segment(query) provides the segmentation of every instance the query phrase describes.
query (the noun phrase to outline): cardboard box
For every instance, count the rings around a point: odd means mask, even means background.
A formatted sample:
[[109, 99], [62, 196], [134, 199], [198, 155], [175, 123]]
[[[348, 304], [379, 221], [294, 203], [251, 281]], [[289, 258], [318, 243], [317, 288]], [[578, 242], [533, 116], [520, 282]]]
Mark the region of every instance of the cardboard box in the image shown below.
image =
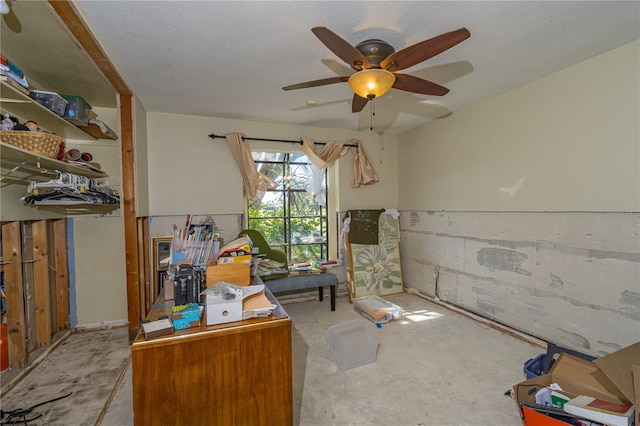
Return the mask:
[[[636, 425], [640, 426], [640, 388], [638, 384], [640, 380], [640, 341], [634, 344], [593, 361], [600, 369], [622, 392], [629, 401], [635, 405], [635, 412], [634, 417]], [[634, 387], [634, 380], [636, 384]]]
[[633, 380], [639, 380], [634, 375], [634, 370], [640, 370], [637, 366], [640, 361], [640, 342], [615, 352], [592, 362], [564, 353], [562, 353], [552, 367], [549, 373], [520, 382], [513, 387], [516, 403], [523, 419], [523, 424], [529, 426], [563, 426], [567, 423], [544, 416], [540, 416], [534, 410], [520, 409], [520, 402], [535, 404], [535, 393], [542, 388], [556, 382], [565, 392], [574, 396], [587, 395], [612, 403], [635, 404], [635, 415], [637, 419], [640, 392], [634, 392]]
[[207, 266], [206, 275], [206, 286], [209, 287], [218, 282], [225, 282], [245, 286], [250, 285], [250, 265], [245, 263], [226, 263], [228, 264], [209, 265]]
[[243, 300], [257, 294], [264, 293], [264, 285], [251, 285], [242, 288], [242, 296], [238, 295], [231, 299], [216, 296], [211, 288], [205, 290], [206, 308], [206, 324], [211, 325], [239, 321], [243, 320]]
[[219, 324], [238, 321], [242, 321], [242, 301], [241, 297], [236, 300], [226, 300], [207, 295], [206, 298], [206, 313], [207, 325]]

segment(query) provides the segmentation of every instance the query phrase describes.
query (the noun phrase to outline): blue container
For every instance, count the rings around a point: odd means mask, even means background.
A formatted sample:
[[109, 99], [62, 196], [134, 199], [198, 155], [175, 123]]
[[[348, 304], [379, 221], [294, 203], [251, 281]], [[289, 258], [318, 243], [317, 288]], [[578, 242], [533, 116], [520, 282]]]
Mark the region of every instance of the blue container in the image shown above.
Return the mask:
[[544, 362], [547, 354], [541, 354], [536, 357], [528, 360], [524, 364], [523, 370], [525, 374], [527, 379], [533, 378], [543, 374], [543, 370]]

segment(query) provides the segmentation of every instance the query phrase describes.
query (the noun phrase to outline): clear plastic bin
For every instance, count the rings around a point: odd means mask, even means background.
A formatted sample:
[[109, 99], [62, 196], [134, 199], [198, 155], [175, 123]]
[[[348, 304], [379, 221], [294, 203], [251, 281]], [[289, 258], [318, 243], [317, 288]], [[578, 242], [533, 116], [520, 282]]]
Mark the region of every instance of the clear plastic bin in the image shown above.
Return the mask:
[[64, 118], [68, 121], [78, 126], [88, 126], [89, 123], [91, 107], [82, 97], [62, 94], [61, 96], [68, 101], [64, 114]]
[[52, 92], [34, 90], [30, 92], [30, 97], [36, 100], [36, 101], [50, 110], [61, 116], [63, 116], [65, 112], [68, 101], [58, 94], [53, 92]]
[[342, 323], [329, 327], [327, 332], [326, 353], [327, 357], [332, 360], [339, 370], [347, 370], [361, 366], [375, 361], [377, 357], [378, 339], [373, 330], [371, 325], [367, 320], [359, 319]]
[[377, 296], [365, 296], [353, 299], [353, 306], [355, 311], [371, 321], [379, 325], [394, 320], [399, 319], [402, 315], [402, 309], [398, 306], [388, 301]]

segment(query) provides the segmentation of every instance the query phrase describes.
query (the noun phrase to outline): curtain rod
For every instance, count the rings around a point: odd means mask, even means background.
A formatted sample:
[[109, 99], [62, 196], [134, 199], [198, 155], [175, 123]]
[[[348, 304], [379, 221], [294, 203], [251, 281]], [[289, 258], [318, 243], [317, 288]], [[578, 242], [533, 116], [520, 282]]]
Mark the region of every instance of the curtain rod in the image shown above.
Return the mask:
[[[259, 138], [247, 137], [243, 137], [243, 139], [248, 140], [260, 141], [275, 142], [291, 143], [302, 144], [301, 140], [291, 140], [279, 139]], [[213, 139], [218, 138], [226, 139], [226, 136], [216, 135], [212, 133], [208, 136]], [[358, 147], [358, 145], [354, 144], [344, 144], [343, 147]], [[322, 145], [326, 145], [326, 142], [313, 142], [316, 144]]]

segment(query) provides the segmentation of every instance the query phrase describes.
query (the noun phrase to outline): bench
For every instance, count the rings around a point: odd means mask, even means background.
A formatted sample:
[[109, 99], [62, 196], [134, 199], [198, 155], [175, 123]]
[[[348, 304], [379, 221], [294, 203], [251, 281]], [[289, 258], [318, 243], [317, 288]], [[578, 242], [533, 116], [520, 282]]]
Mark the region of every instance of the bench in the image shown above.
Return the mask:
[[319, 289], [319, 300], [323, 302], [323, 292], [324, 286], [330, 286], [330, 293], [331, 311], [335, 311], [335, 306], [337, 277], [333, 273], [328, 272], [317, 274], [309, 274], [291, 275], [281, 278], [264, 280], [264, 283], [274, 295], [281, 293], [292, 291], [297, 291], [315, 288]]
[[[319, 289], [319, 300], [323, 302], [323, 292], [324, 286], [330, 286], [331, 304], [331, 310], [335, 312], [335, 299], [337, 278], [333, 273], [327, 272], [316, 274], [301, 274], [291, 275], [287, 274], [269, 275], [261, 276], [264, 283], [274, 295], [281, 293], [292, 291], [297, 291], [315, 288]], [[273, 260], [282, 264], [286, 270], [288, 267], [287, 258], [284, 251], [271, 248], [259, 231], [251, 229], [246, 229], [239, 232], [239, 237], [245, 235], [251, 240], [252, 248], [257, 248], [259, 253], [265, 255], [267, 259]]]

